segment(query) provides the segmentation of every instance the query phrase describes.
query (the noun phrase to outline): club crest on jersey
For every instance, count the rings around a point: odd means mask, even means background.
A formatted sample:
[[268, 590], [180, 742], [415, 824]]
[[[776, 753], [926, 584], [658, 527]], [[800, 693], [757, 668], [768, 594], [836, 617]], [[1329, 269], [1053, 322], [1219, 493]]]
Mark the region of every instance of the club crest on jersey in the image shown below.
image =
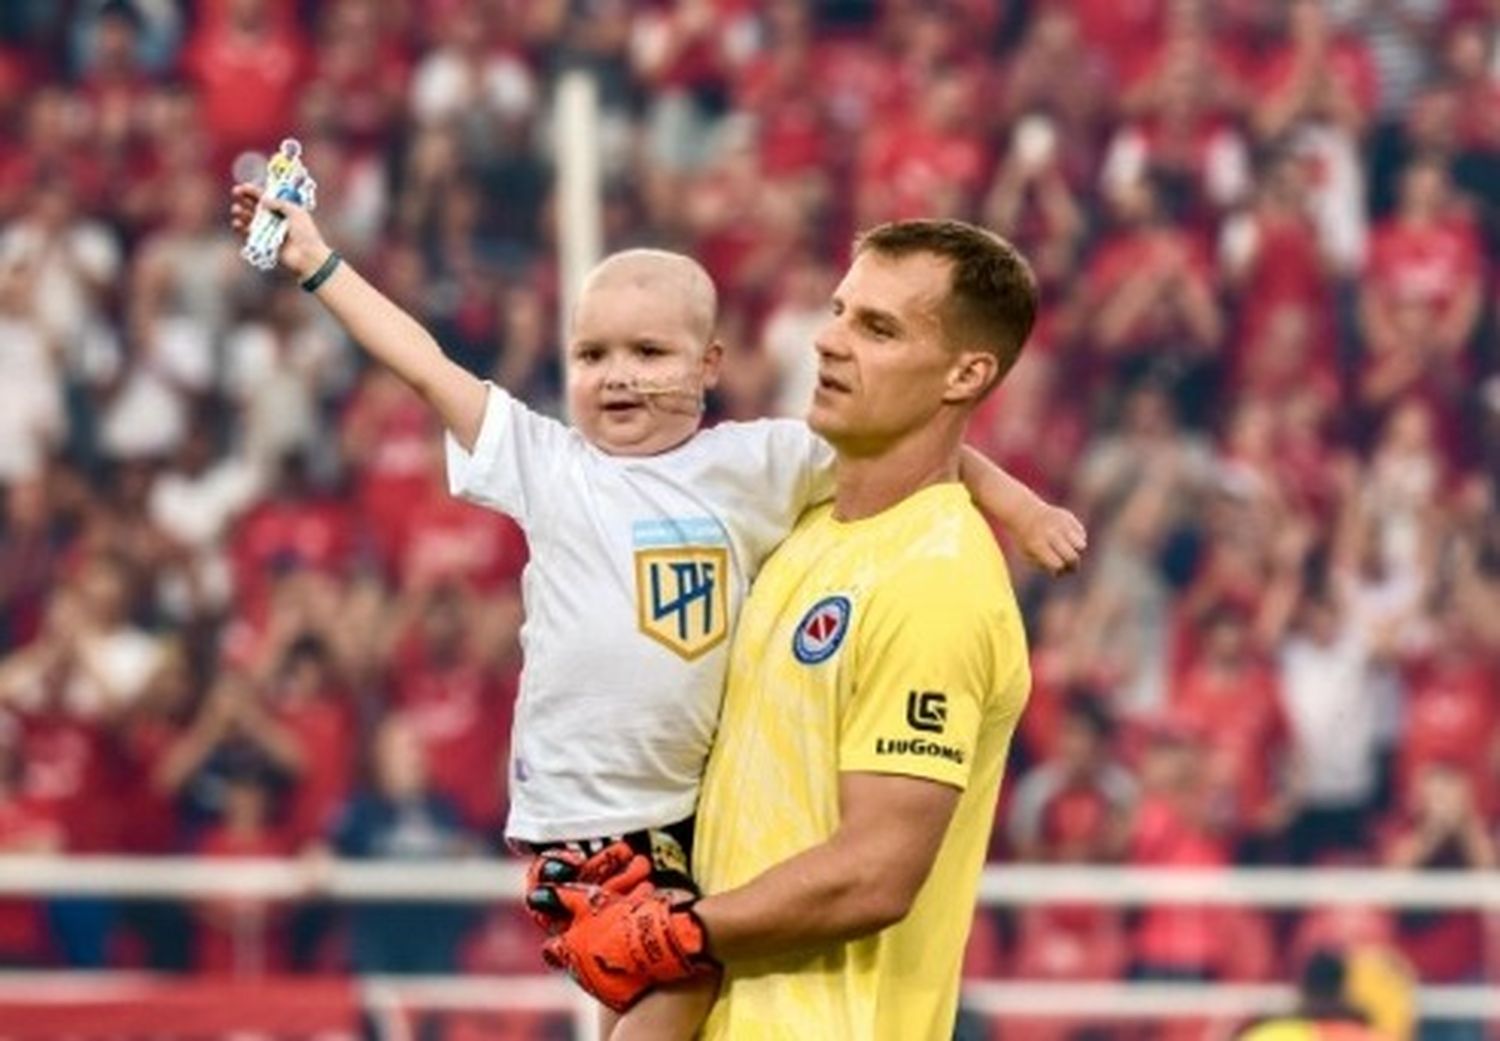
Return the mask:
[[635, 556], [638, 626], [642, 633], [666, 647], [685, 660], [694, 660], [724, 641], [728, 633], [728, 552], [726, 547], [675, 546], [668, 548], [636, 549]]
[[794, 633], [792, 649], [797, 661], [811, 666], [826, 660], [836, 652], [848, 630], [852, 609], [851, 601], [843, 595], [826, 596], [811, 607], [798, 624]]

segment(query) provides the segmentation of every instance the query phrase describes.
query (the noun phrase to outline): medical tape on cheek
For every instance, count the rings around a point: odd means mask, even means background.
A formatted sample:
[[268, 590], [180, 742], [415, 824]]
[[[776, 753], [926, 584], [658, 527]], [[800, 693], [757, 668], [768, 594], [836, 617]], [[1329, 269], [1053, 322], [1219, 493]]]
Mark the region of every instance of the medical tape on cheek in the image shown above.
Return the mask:
[[697, 414], [704, 409], [704, 400], [701, 388], [694, 387], [684, 381], [675, 382], [638, 378], [634, 378], [627, 381], [630, 391], [658, 402], [663, 409], [675, 412]]

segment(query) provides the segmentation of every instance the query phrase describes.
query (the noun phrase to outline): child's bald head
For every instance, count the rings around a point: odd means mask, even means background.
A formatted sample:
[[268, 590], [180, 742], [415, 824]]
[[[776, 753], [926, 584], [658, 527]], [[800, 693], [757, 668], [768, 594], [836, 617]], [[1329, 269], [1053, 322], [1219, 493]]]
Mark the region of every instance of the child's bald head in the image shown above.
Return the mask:
[[582, 287], [581, 301], [598, 290], [634, 290], [648, 294], [679, 311], [683, 326], [700, 346], [706, 348], [713, 339], [717, 318], [717, 293], [712, 279], [700, 264], [688, 256], [664, 250], [642, 248], [622, 251], [606, 258], [589, 273]]
[[715, 338], [717, 295], [712, 281], [700, 264], [683, 255], [660, 250], [639, 249], [613, 254], [587, 276], [570, 318], [567, 373], [569, 409], [574, 422], [589, 441], [613, 455], [652, 455], [686, 441], [697, 430], [705, 404], [705, 392], [716, 383], [723, 350]]

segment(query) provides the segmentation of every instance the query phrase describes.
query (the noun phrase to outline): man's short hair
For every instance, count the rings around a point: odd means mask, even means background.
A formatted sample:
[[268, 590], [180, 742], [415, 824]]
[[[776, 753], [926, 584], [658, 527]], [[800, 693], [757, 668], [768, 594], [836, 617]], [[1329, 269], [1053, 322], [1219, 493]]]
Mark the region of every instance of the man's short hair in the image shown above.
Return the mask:
[[1105, 706], [1105, 695], [1085, 684], [1072, 684], [1064, 693], [1063, 709], [1065, 718], [1084, 727], [1097, 739], [1108, 742], [1114, 732], [1114, 720]]
[[1017, 359], [1035, 323], [1038, 307], [1038, 287], [1030, 266], [1017, 249], [997, 233], [957, 220], [909, 220], [882, 224], [860, 235], [855, 241], [855, 253], [870, 251], [894, 258], [924, 251], [948, 260], [952, 263], [951, 285], [943, 316], [946, 332], [955, 346], [980, 348], [994, 353], [999, 362], [998, 384]]
[[1304, 1000], [1323, 1002], [1337, 1002], [1343, 999], [1346, 980], [1346, 965], [1343, 957], [1336, 950], [1320, 949], [1313, 953], [1304, 967], [1301, 975], [1300, 988]]

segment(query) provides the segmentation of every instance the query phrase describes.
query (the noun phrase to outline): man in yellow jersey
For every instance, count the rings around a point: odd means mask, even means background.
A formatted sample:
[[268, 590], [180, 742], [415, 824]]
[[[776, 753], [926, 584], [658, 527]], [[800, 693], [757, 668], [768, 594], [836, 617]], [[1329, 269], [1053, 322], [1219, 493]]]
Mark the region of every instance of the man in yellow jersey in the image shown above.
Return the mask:
[[1239, 1041], [1392, 1041], [1391, 1036], [1372, 1027], [1365, 1013], [1349, 1002], [1346, 983], [1346, 964], [1340, 956], [1331, 952], [1317, 952], [1308, 962], [1300, 982], [1298, 1007], [1291, 1015], [1272, 1018], [1248, 1026], [1238, 1036]]
[[970, 413], [1013, 364], [1035, 320], [1036, 282], [1022, 257], [998, 236], [958, 221], [911, 221], [882, 226], [862, 237], [816, 345], [821, 370], [809, 422], [839, 453], [835, 501], [810, 511], [763, 567], [739, 618], [719, 728], [700, 798], [694, 872], [707, 895], [692, 903], [640, 888], [564, 886], [556, 893], [574, 917], [548, 956], [609, 1004], [627, 1005], [646, 990], [722, 965], [721, 993], [701, 1035], [708, 1039], [948, 1040], [955, 1020], [961, 963], [1008, 746], [1030, 688], [1024, 632], [1002, 554], [956, 477], [959, 445]]

